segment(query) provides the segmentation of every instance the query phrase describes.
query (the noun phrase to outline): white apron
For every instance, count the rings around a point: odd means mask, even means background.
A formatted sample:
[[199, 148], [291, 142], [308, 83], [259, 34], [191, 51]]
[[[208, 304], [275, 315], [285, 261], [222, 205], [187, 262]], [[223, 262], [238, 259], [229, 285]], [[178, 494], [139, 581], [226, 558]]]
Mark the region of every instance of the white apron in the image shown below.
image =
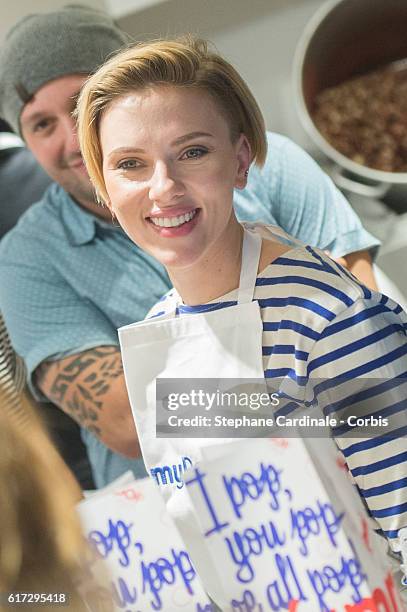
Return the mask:
[[120, 328], [119, 335], [127, 388], [144, 460], [148, 471], [157, 466], [177, 464], [187, 455], [194, 462], [200, 459], [199, 447], [204, 443], [215, 444], [217, 439], [157, 439], [155, 433], [156, 402], [155, 391], [155, 378], [182, 378], [241, 379], [245, 378], [260, 379], [264, 377], [262, 354], [262, 323], [258, 301], [252, 301], [254, 293], [261, 247], [261, 237], [253, 231], [245, 229], [244, 234], [241, 271], [237, 305], [210, 312], [157, 318]]
[[[156, 438], [156, 403], [155, 382], [157, 378], [264, 379], [262, 352], [262, 322], [258, 302], [253, 300], [261, 248], [261, 236], [247, 225], [244, 232], [241, 270], [237, 305], [205, 313], [164, 316], [133, 324], [120, 329], [119, 334], [127, 388], [141, 448], [147, 471], [153, 476], [157, 468], [170, 470], [179, 465], [179, 471], [185, 470], [201, 458], [200, 449], [206, 444], [211, 445], [234, 441], [234, 439], [210, 439]], [[217, 577], [211, 573], [210, 560], [206, 558], [203, 543], [198, 534], [185, 491], [175, 480], [173, 484], [160, 482], [160, 488], [167, 503], [167, 507], [181, 532], [198, 572], [202, 577], [210, 595], [219, 603]]]

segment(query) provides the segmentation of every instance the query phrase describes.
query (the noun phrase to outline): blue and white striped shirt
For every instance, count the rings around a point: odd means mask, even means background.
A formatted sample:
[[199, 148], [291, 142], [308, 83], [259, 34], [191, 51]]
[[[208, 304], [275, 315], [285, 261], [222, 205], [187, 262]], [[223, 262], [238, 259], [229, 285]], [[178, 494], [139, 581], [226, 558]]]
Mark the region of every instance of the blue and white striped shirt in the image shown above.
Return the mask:
[[[405, 436], [407, 432], [407, 317], [401, 307], [385, 296], [364, 287], [349, 273], [316, 248], [299, 246], [291, 249], [268, 265], [257, 277], [254, 299], [259, 302], [263, 324], [263, 364], [265, 377], [295, 382], [298, 393], [295, 404], [289, 402], [281, 409], [288, 413], [292, 409], [317, 404], [325, 415], [339, 416], [350, 412], [360, 415], [376, 414], [397, 416], [398, 428], [393, 437], [377, 435], [367, 438], [346, 437], [347, 427], [337, 428], [333, 435], [344, 456], [358, 488], [379, 530], [387, 536], [394, 550], [399, 550], [397, 535], [399, 529], [407, 526], [407, 448]], [[197, 306], [179, 305], [176, 314], [183, 315], [229, 307], [236, 304], [237, 294], [235, 290], [210, 303]], [[170, 315], [174, 304], [171, 291], [150, 310], [149, 316]]]

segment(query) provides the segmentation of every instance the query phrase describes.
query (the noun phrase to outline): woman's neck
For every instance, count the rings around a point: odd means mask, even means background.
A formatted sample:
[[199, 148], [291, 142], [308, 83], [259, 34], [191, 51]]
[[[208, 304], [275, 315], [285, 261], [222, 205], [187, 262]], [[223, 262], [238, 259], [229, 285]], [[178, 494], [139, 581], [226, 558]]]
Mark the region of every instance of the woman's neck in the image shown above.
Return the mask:
[[205, 255], [194, 264], [186, 268], [168, 270], [171, 281], [185, 304], [194, 305], [207, 303], [237, 288], [239, 284], [242, 257], [243, 227], [235, 220], [211, 247]]

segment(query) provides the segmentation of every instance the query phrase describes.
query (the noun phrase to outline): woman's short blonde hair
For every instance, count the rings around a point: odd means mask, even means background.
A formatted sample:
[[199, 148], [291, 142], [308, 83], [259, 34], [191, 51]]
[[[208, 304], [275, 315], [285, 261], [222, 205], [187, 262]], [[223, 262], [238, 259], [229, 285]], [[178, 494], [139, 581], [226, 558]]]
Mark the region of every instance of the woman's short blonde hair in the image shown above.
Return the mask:
[[99, 136], [99, 129], [101, 117], [112, 101], [128, 93], [156, 85], [171, 85], [204, 90], [213, 97], [224, 114], [230, 126], [232, 140], [237, 139], [241, 133], [245, 134], [250, 144], [252, 153], [252, 161], [261, 166], [264, 162], [267, 150], [264, 119], [257, 103], [248, 86], [233, 67], [218, 54], [209, 50], [206, 41], [189, 36], [174, 40], [163, 40], [137, 44], [118, 53], [99, 69], [86, 83], [81, 93], [78, 103], [78, 133], [83, 156], [91, 179], [100, 198], [108, 201], [102, 170], [103, 161]]

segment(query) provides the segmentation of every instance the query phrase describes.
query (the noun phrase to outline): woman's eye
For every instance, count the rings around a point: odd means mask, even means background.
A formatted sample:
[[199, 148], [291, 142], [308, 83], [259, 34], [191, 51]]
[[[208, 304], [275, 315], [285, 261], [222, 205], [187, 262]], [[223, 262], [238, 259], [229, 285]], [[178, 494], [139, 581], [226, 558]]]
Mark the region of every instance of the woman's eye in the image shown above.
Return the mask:
[[207, 149], [200, 147], [195, 147], [190, 149], [189, 149], [182, 155], [181, 159], [198, 159], [202, 157], [208, 153]]
[[121, 169], [125, 170], [137, 168], [140, 166], [139, 162], [135, 160], [124, 160], [118, 164], [118, 168]]

